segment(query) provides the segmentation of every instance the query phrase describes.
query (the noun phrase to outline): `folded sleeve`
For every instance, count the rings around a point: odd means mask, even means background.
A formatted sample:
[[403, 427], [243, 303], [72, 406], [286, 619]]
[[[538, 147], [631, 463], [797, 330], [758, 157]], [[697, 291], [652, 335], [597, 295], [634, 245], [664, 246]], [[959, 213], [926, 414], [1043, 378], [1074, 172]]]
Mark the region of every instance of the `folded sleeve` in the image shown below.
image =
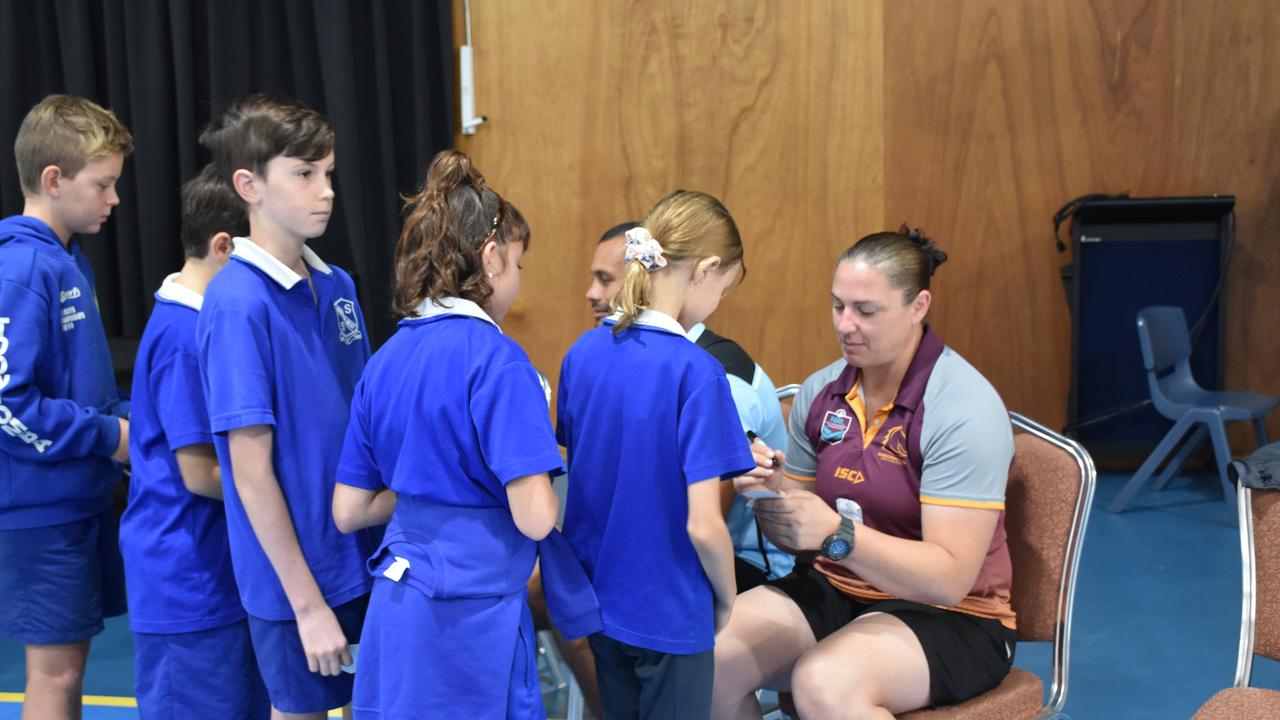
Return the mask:
[[557, 473], [563, 471], [563, 464], [549, 418], [545, 391], [533, 366], [525, 361], [512, 361], [487, 374], [469, 401], [471, 418], [485, 463], [503, 485], [519, 478], [540, 473]]
[[149, 379], [150, 390], [169, 449], [175, 451], [183, 447], [198, 444], [212, 444], [213, 440], [208, 417], [197, 356], [191, 352], [177, 352], [153, 369]]
[[202, 371], [211, 428], [215, 434], [255, 425], [276, 425], [272, 387], [274, 371], [268, 334], [262, 314], [224, 306], [204, 309], [201, 313], [202, 330], [199, 334]]

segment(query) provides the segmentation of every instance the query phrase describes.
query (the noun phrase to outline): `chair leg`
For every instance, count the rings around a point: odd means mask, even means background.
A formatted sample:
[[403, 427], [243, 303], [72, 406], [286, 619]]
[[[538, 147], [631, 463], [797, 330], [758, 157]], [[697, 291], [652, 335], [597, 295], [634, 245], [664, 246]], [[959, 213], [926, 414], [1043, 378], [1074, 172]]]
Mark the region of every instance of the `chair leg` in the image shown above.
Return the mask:
[[1206, 422], [1210, 431], [1219, 478], [1224, 494], [1224, 500], [1230, 508], [1234, 508], [1236, 500], [1235, 488], [1227, 473], [1227, 466], [1233, 460], [1224, 423], [1220, 420]]
[[1201, 423], [1182, 446], [1179, 451], [1160, 474], [1152, 487], [1157, 491], [1163, 490], [1169, 480], [1181, 470], [1194, 451], [1200, 446], [1208, 432], [1206, 427]]
[[1190, 428], [1194, 421], [1190, 414], [1186, 414], [1178, 420], [1144, 462], [1135, 474], [1126, 484], [1119, 494], [1108, 507], [1109, 511], [1118, 513], [1125, 509], [1132, 498], [1143, 486], [1163, 460], [1176, 445], [1178, 441]]
[[1263, 418], [1257, 418], [1253, 420], [1255, 435], [1259, 448], [1270, 443], [1265, 417]]

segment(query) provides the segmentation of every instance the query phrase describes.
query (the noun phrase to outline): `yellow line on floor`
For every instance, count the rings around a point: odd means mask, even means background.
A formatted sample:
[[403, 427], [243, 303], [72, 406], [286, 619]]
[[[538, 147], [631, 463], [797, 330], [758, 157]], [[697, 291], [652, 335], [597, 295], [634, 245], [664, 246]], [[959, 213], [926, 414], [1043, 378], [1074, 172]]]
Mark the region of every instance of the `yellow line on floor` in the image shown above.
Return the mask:
[[[83, 704], [87, 706], [120, 707], [137, 707], [136, 699], [129, 697], [86, 695], [83, 699]], [[0, 692], [0, 702], [7, 702], [20, 703], [24, 701], [24, 693]]]
[[[87, 706], [114, 707], [120, 707], [137, 708], [137, 699], [130, 697], [100, 696], [96, 695], [85, 695], [82, 703]], [[24, 703], [24, 693], [0, 692], [0, 703]], [[329, 712], [327, 718], [342, 718], [341, 709], [334, 709]]]

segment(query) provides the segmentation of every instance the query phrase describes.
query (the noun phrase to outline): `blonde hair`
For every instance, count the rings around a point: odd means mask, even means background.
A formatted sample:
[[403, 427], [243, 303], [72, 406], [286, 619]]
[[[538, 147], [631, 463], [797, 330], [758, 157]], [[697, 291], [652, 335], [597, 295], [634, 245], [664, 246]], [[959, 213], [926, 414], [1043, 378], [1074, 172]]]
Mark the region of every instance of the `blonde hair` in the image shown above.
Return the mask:
[[[726, 269], [743, 263], [743, 250], [740, 236], [733, 218], [721, 202], [709, 194], [697, 191], [675, 190], [660, 200], [639, 222], [662, 247], [669, 265], [654, 272], [670, 272], [672, 264], [691, 259], [696, 260], [717, 256], [721, 259], [721, 267]], [[649, 303], [652, 284], [649, 271], [641, 262], [631, 261], [626, 264], [621, 289], [612, 304], [613, 309], [622, 315], [613, 328], [615, 335], [630, 326]]]
[[117, 154], [124, 156], [133, 152], [133, 138], [112, 112], [87, 99], [64, 95], [49, 95], [32, 108], [25, 117], [15, 140], [14, 151], [21, 186], [25, 195], [34, 196], [40, 193], [40, 177], [46, 167], [56, 165], [64, 176], [71, 179], [89, 163]]

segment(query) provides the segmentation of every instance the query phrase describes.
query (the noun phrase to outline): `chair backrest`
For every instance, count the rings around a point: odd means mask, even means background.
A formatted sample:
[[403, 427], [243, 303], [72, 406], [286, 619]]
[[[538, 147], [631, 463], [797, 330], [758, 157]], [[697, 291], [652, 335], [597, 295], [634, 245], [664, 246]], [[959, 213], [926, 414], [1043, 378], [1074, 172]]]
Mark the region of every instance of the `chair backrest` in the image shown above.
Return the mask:
[[1257, 490], [1241, 485], [1238, 491], [1238, 505], [1243, 571], [1243, 598], [1241, 638], [1236, 680], [1237, 687], [1248, 686], [1252, 668], [1252, 655], [1256, 653], [1280, 661], [1280, 490]]
[[779, 400], [784, 421], [789, 425], [790, 414], [795, 395], [797, 394], [800, 388], [800, 384], [788, 384], [777, 388], [776, 392]]
[[1089, 455], [1078, 443], [1017, 414], [1011, 413], [1014, 428], [1021, 431], [1015, 436], [1015, 454], [1006, 491], [1006, 527], [1013, 570], [1012, 603], [1017, 616], [1019, 639], [1031, 641], [1051, 641], [1054, 645], [1054, 668], [1049, 704], [1059, 711], [1065, 702], [1073, 606], [1081, 551], [1096, 482], [1096, 471]]
[[1174, 366], [1188, 359], [1191, 353], [1189, 336], [1184, 314], [1181, 308], [1170, 306], [1151, 306], [1139, 311], [1137, 317], [1139, 337], [1145, 370], [1158, 372]]

